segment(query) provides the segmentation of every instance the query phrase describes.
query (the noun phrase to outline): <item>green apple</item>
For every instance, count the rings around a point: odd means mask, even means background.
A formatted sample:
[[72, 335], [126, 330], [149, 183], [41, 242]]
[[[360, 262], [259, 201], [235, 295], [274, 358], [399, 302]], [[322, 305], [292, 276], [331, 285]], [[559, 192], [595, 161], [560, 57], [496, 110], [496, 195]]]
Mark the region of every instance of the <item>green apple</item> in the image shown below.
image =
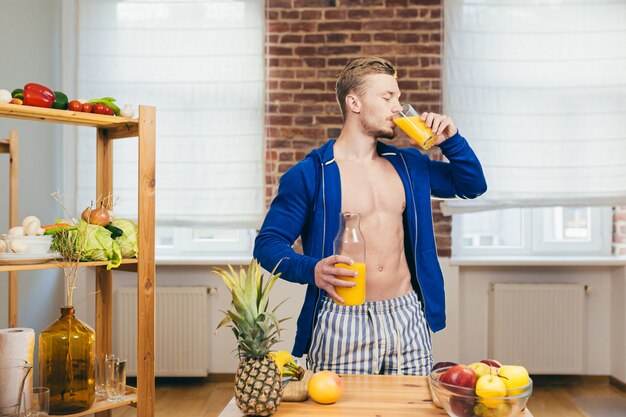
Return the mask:
[[475, 389], [477, 395], [480, 399], [482, 404], [489, 408], [497, 408], [503, 401], [500, 397], [506, 396], [507, 392], [507, 388], [503, 379], [496, 375], [488, 374], [478, 378]]
[[505, 402], [501, 402], [497, 407], [493, 408], [489, 408], [482, 403], [476, 405], [473, 410], [475, 415], [483, 417], [507, 417], [511, 415], [512, 407], [511, 405]]
[[491, 367], [488, 365], [484, 363], [480, 362], [475, 362], [467, 366], [472, 369], [473, 369], [477, 376], [480, 377], [484, 375], [488, 375], [497, 372], [492, 372]]
[[498, 371], [498, 375], [502, 378], [507, 389], [507, 395], [510, 396], [521, 394], [525, 389], [516, 389], [525, 386], [530, 382], [528, 371], [523, 366], [513, 365], [503, 365]]

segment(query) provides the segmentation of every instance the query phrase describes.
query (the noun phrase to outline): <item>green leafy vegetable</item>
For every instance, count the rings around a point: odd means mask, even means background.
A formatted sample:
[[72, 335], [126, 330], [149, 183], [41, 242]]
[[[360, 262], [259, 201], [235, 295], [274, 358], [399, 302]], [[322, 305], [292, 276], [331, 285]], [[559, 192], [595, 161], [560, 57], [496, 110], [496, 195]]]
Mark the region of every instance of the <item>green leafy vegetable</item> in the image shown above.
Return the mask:
[[123, 234], [119, 237], [115, 239], [119, 245], [123, 258], [128, 258], [137, 257], [138, 251], [138, 228], [137, 224], [130, 220], [121, 218], [113, 220], [112, 225], [122, 230]]

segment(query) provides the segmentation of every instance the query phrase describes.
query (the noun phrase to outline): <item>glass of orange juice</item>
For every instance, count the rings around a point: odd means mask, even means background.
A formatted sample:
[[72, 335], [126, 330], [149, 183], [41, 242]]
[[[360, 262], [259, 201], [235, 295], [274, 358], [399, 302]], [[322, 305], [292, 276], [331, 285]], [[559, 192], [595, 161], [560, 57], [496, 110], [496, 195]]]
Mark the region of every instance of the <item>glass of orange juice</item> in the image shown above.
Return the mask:
[[427, 151], [429, 149], [436, 143], [437, 137], [432, 130], [428, 127], [426, 125], [414, 108], [409, 104], [404, 104], [401, 111], [394, 117], [394, 122], [401, 129], [422, 148]]

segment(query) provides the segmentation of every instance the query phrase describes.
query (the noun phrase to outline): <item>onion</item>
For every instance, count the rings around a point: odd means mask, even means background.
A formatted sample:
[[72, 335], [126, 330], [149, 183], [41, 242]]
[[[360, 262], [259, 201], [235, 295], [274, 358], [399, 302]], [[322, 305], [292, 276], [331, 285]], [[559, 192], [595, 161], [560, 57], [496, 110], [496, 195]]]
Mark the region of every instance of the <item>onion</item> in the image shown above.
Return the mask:
[[92, 211], [89, 216], [89, 223], [92, 224], [102, 226], [104, 227], [110, 223], [110, 217], [107, 210], [102, 206]]
[[89, 223], [89, 219], [90, 215], [93, 210], [90, 205], [90, 207], [88, 207], [82, 212], [81, 217], [85, 222]]

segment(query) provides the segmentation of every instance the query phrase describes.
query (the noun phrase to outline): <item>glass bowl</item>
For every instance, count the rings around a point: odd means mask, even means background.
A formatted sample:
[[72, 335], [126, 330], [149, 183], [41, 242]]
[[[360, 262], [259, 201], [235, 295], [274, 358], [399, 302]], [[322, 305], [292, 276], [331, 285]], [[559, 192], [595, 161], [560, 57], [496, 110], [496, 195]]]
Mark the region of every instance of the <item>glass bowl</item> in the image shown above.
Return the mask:
[[13, 252], [11, 249], [11, 243], [20, 240], [24, 243], [24, 251], [20, 253], [31, 254], [44, 254], [49, 252], [52, 241], [52, 235], [28, 236], [10, 236], [6, 234], [0, 235], [0, 239], [5, 241], [7, 243], [7, 247], [6, 252]]
[[533, 384], [532, 380], [525, 386], [515, 388], [516, 394], [508, 396], [496, 396], [485, 399], [476, 395], [474, 388], [468, 388], [451, 385], [439, 381], [440, 376], [451, 366], [436, 369], [430, 373], [428, 379], [434, 404], [445, 410], [450, 417], [518, 417], [521, 411], [525, 410], [526, 404], [532, 393], [532, 388]]

